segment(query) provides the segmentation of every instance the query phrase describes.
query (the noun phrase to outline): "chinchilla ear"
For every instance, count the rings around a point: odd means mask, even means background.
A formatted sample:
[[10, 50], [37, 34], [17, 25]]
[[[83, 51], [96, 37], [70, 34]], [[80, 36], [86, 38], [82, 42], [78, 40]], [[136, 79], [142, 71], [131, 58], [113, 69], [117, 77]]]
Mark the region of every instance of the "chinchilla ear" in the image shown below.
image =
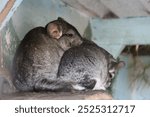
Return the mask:
[[61, 17], [58, 17], [57, 20], [63, 20], [63, 21], [65, 20]]
[[125, 66], [125, 62], [123, 61], [119, 61], [117, 65], [118, 70], [119, 69]]

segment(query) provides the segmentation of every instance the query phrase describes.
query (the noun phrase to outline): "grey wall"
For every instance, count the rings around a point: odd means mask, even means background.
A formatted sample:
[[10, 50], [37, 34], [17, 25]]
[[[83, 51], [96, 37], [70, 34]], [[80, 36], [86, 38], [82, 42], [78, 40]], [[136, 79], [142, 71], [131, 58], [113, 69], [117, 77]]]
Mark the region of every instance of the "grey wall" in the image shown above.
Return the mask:
[[112, 91], [115, 99], [150, 99], [150, 65], [150, 56], [141, 56], [134, 58], [131, 56], [120, 56], [120, 59], [126, 62], [126, 64], [125, 68], [121, 69], [118, 74], [113, 85]]

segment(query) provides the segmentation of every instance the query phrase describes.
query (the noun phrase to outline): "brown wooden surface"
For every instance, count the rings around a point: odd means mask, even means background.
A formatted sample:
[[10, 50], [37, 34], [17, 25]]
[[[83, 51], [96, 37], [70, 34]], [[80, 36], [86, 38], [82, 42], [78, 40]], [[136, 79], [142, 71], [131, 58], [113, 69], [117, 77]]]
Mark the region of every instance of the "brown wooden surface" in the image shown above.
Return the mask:
[[0, 25], [6, 17], [10, 10], [13, 6], [15, 2], [15, 0], [9, 0], [5, 7], [4, 8], [0, 13]]
[[102, 91], [81, 91], [77, 92], [56, 92], [58, 93], [50, 92], [37, 92], [39, 93], [33, 92], [19, 93], [15, 93], [4, 95], [0, 97], [1, 100], [93, 100], [91, 99], [96, 100], [108, 100], [112, 99], [112, 96], [106, 92]]

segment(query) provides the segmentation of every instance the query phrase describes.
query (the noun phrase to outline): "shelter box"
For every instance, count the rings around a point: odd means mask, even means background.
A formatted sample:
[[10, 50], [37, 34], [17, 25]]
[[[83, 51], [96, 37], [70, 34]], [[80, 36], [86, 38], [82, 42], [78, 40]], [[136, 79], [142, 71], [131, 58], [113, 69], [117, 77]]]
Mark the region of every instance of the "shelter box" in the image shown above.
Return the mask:
[[[57, 17], [61, 17], [76, 27], [82, 36], [92, 40], [112, 54], [115, 58], [119, 58], [126, 62], [126, 67], [120, 70], [117, 75], [112, 85], [111, 90], [112, 95], [114, 99], [150, 99], [150, 95], [148, 92], [150, 88], [150, 73], [149, 75], [150, 67], [149, 68], [150, 61], [149, 54], [150, 33], [149, 34], [150, 26], [150, 17], [145, 17], [149, 15], [144, 12], [138, 11], [139, 15], [131, 9], [129, 4], [126, 12], [123, 8], [125, 7], [119, 7], [117, 3], [113, 1], [109, 3], [105, 1], [75, 0], [55, 0], [39, 0], [41, 1], [33, 0], [28, 1], [26, 0], [1, 0], [0, 3], [0, 67], [0, 97], [7, 99], [25, 99], [21, 97], [22, 96], [18, 97], [12, 93], [12, 89], [7, 81], [12, 64], [12, 61], [17, 47], [20, 42], [28, 31], [38, 26], [45, 26], [49, 22], [53, 20], [57, 19]], [[68, 99], [85, 99], [86, 95], [84, 94], [70, 94], [64, 98]], [[133, 54], [132, 48], [140, 53], [137, 58], [130, 55]], [[39, 98], [42, 99], [46, 99], [47, 94], [40, 94]], [[28, 94], [27, 99], [36, 99], [32, 94]], [[99, 94], [99, 92], [90, 92], [92, 93], [87, 93], [87, 95]], [[50, 99], [56, 99], [57, 94], [53, 94]], [[143, 54], [142, 51], [147, 51], [147, 53]], [[139, 45], [148, 45], [146, 46], [138, 46]], [[138, 17], [143, 15], [144, 17]], [[136, 44], [137, 46], [131, 46]], [[37, 96], [38, 94], [33, 94]], [[129, 14], [129, 10], [131, 10]]]

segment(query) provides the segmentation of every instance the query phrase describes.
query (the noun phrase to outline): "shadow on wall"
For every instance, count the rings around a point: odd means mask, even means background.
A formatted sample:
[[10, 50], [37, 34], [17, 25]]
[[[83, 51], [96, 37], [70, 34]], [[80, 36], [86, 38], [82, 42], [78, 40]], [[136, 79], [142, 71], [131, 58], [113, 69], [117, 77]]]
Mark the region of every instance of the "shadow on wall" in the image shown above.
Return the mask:
[[2, 40], [0, 41], [2, 41], [1, 45], [2, 43], [1, 50], [1, 60], [2, 58], [1, 63], [1, 67], [4, 67], [10, 69], [11, 67], [12, 60], [14, 56], [16, 49], [19, 43], [19, 40], [14, 29], [12, 22], [12, 20], [10, 20], [2, 30], [0, 33]]
[[150, 56], [138, 56], [133, 58], [132, 56], [121, 56], [120, 58], [126, 62], [126, 66], [125, 69], [121, 69], [118, 74], [117, 77], [114, 82], [112, 90], [113, 94], [113, 97], [116, 99], [150, 99], [150, 92], [149, 94], [150, 86]]

